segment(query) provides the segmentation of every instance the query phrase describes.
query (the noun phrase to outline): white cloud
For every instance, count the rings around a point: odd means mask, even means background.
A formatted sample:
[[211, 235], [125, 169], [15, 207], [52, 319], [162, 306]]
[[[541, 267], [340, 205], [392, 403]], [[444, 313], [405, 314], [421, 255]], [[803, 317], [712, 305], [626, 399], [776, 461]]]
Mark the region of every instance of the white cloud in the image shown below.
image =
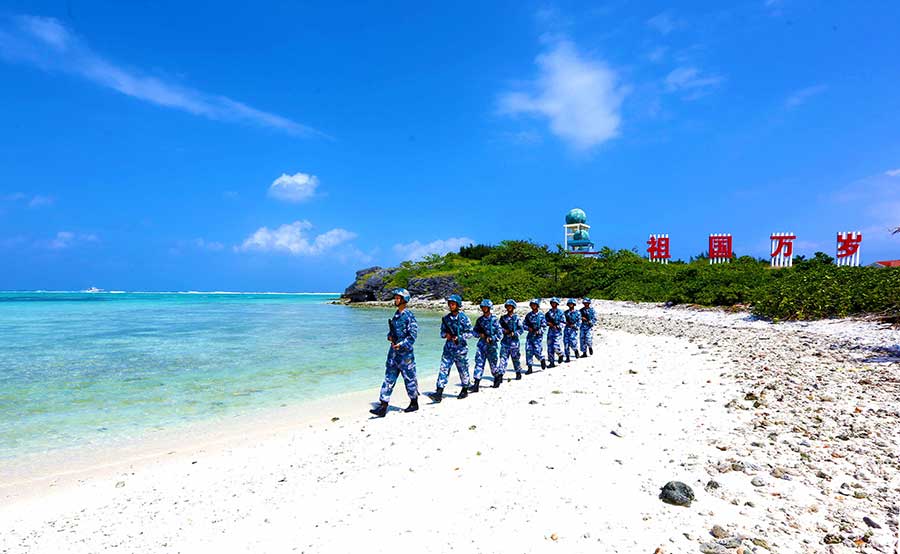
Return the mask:
[[56, 200], [51, 196], [35, 195], [37, 196], [32, 197], [28, 204], [29, 207], [33, 208], [52, 205]]
[[311, 222], [304, 220], [282, 225], [274, 230], [263, 226], [245, 239], [241, 245], [234, 248], [235, 251], [263, 251], [286, 252], [292, 255], [300, 255], [313, 256], [318, 255], [332, 248], [355, 238], [357, 234], [341, 228], [336, 228], [313, 237], [308, 233], [313, 227]]
[[894, 169], [886, 171], [884, 175], [891, 177], [896, 177], [900, 176], [900, 168], [896, 169]]
[[456, 237], [440, 240], [436, 240], [426, 244], [423, 244], [417, 240], [410, 243], [402, 244], [395, 244], [393, 250], [406, 260], [414, 261], [422, 259], [431, 254], [437, 254], [441, 255], [451, 252], [458, 251], [460, 247], [469, 245], [475, 243], [472, 239], [465, 237]]
[[308, 199], [313, 196], [319, 183], [318, 178], [314, 175], [299, 172], [293, 175], [283, 174], [272, 183], [269, 189], [269, 195], [280, 200], [291, 202], [301, 202]]
[[57, 250], [66, 249], [78, 244], [98, 242], [98, 237], [94, 234], [76, 233], [69, 231], [59, 231], [54, 238], [42, 243], [46, 248]]
[[31, 208], [46, 206], [51, 205], [55, 202], [55, 198], [53, 196], [45, 195], [37, 195], [31, 196], [21, 192], [16, 192], [6, 195], [0, 196], [0, 201], [11, 202], [21, 202]]
[[160, 106], [171, 108], [215, 120], [243, 122], [276, 129], [292, 134], [322, 134], [313, 129], [284, 117], [257, 109], [224, 96], [205, 93], [116, 65], [94, 52], [77, 36], [56, 19], [32, 16], [15, 16], [0, 22], [0, 57], [8, 61], [35, 65], [46, 71], [54, 71], [72, 74], [125, 95]]
[[801, 89], [789, 95], [785, 102], [785, 106], [788, 108], [794, 108], [806, 102], [810, 98], [826, 91], [828, 87], [824, 85], [816, 85]]
[[513, 92], [502, 95], [500, 99], [500, 112], [506, 114], [535, 114], [549, 119], [551, 131], [578, 149], [585, 150], [618, 136], [621, 120], [620, 109], [627, 90], [619, 84], [617, 74], [603, 62], [588, 60], [581, 56], [572, 42], [563, 39], [535, 58], [540, 72], [533, 92]]
[[720, 85], [724, 79], [720, 76], [703, 74], [698, 68], [691, 66], [685, 66], [677, 68], [668, 74], [665, 80], [666, 89], [670, 92], [680, 92], [686, 94], [685, 99], [692, 100], [700, 97], [708, 93], [713, 89]]
[[647, 20], [647, 25], [664, 35], [666, 35], [675, 30], [684, 26], [684, 22], [672, 15], [672, 13], [668, 11], [664, 11]]
[[224, 249], [224, 245], [222, 243], [214, 241], [208, 241], [202, 238], [197, 238], [192, 241], [193, 246], [200, 249], [212, 251], [220, 251]]
[[668, 49], [665, 47], [659, 46], [650, 51], [647, 55], [648, 60], [652, 62], [657, 63], [661, 62], [665, 57]]

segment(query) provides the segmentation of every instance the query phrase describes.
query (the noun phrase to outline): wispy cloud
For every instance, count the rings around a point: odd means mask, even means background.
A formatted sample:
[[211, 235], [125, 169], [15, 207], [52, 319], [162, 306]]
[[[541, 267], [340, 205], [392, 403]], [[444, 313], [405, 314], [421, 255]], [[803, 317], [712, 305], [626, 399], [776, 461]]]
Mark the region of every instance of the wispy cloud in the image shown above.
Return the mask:
[[51, 205], [55, 202], [55, 198], [51, 196], [37, 195], [29, 199], [28, 205], [30, 208], [34, 208]]
[[282, 116], [261, 110], [224, 96], [206, 93], [117, 65], [92, 50], [84, 41], [56, 19], [36, 16], [15, 16], [0, 19], [0, 57], [6, 61], [36, 66], [46, 71], [72, 74], [125, 95], [159, 106], [175, 109], [213, 120], [229, 121], [253, 124], [297, 135], [323, 135], [314, 129]]
[[270, 185], [269, 191], [269, 195], [280, 200], [297, 203], [307, 200], [313, 196], [319, 183], [318, 178], [314, 175], [299, 172], [293, 175], [283, 174]]
[[54, 238], [40, 242], [38, 244], [52, 250], [60, 250], [69, 248], [80, 244], [97, 242], [98, 238], [95, 234], [83, 233], [77, 233], [69, 231], [59, 231]]
[[315, 236], [308, 232], [314, 227], [310, 221], [301, 220], [272, 229], [265, 227], [260, 228], [244, 240], [242, 244], [233, 248], [237, 252], [259, 251], [264, 252], [281, 252], [293, 255], [313, 256], [321, 254], [339, 245], [355, 238], [357, 234], [341, 228], [336, 228]]
[[847, 219], [855, 228], [838, 229], [841, 230], [862, 231], [864, 238], [864, 243], [870, 247], [885, 249], [890, 245], [896, 248], [897, 238], [891, 236], [891, 230], [900, 225], [900, 187], [897, 182], [897, 177], [900, 177], [900, 169], [892, 169], [879, 174], [860, 179], [830, 193], [827, 197], [831, 202], [840, 206], [845, 212]]
[[656, 47], [647, 54], [647, 59], [652, 62], [657, 63], [661, 62], [665, 58], [667, 51], [667, 47], [660, 46]]
[[646, 23], [650, 27], [663, 35], [666, 35], [676, 30], [685, 26], [685, 24], [683, 20], [673, 15], [671, 11], [664, 11], [648, 19]]
[[670, 92], [683, 93], [685, 99], [690, 100], [696, 99], [706, 95], [719, 86], [724, 81], [723, 77], [716, 75], [704, 74], [698, 68], [691, 66], [679, 67], [672, 71], [666, 76], [665, 81], [666, 89]]
[[512, 92], [501, 95], [499, 103], [500, 112], [507, 115], [530, 114], [548, 118], [551, 131], [577, 149], [586, 150], [618, 136], [621, 122], [621, 105], [628, 90], [619, 84], [617, 74], [601, 61], [588, 59], [581, 55], [571, 41], [561, 40], [552, 43], [548, 49], [536, 58], [539, 74], [531, 92]]
[[422, 259], [431, 254], [437, 254], [441, 255], [451, 252], [458, 251], [462, 246], [466, 246], [474, 243], [472, 239], [465, 237], [452, 237], [452, 238], [436, 240], [423, 245], [419, 240], [404, 244], [403, 243], [395, 244], [393, 248], [394, 252], [404, 258], [402, 259], [413, 261]]
[[55, 197], [48, 195], [31, 195], [20, 192], [16, 192], [0, 196], [0, 201], [15, 203], [21, 203], [30, 208], [37, 208], [51, 205], [55, 203]]
[[220, 242], [207, 240], [203, 238], [196, 238], [188, 240], [178, 240], [173, 247], [169, 249], [169, 254], [180, 255], [185, 252], [207, 251], [210, 252], [220, 252], [225, 249], [225, 245]]
[[790, 109], [797, 107], [803, 104], [812, 97], [823, 93], [829, 88], [825, 85], [820, 84], [798, 90], [789, 95], [785, 102], [785, 106]]

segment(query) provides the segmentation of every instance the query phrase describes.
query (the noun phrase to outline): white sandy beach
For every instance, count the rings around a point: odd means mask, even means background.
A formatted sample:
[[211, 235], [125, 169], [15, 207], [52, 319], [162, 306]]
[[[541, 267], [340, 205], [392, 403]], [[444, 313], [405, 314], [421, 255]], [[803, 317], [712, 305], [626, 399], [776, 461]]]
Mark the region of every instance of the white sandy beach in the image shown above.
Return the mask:
[[[594, 340], [595, 355], [456, 400], [454, 386], [439, 406], [422, 397], [422, 410], [410, 415], [398, 411], [408, 403], [401, 380], [386, 419], [371, 419], [367, 411], [380, 383], [374, 377], [371, 391], [338, 398], [218, 430], [193, 433], [73, 462], [20, 467], [0, 478], [0, 552], [520, 552], [601, 552], [605, 553], [897, 551], [900, 361], [889, 351], [874, 349], [900, 344], [900, 333], [859, 322], [772, 325], [749, 320], [746, 315], [605, 302], [598, 305], [601, 322]], [[660, 502], [659, 488], [672, 479], [689, 484], [697, 498], [689, 508]], [[433, 368], [420, 368], [422, 391], [434, 390]], [[723, 528], [719, 542], [709, 533], [715, 524]]]

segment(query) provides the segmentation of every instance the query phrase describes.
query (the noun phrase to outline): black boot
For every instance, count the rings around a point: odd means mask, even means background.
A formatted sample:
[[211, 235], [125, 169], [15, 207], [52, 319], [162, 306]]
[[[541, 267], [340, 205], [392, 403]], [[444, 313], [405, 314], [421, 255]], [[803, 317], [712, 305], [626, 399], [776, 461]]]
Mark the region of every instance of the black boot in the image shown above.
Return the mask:
[[531, 365], [528, 365], [526, 373], [527, 374], [529, 375], [532, 374], [533, 370]]
[[580, 358], [579, 354], [577, 350], [575, 350], [574, 353], [575, 358], [578, 359]]
[[[556, 367], [555, 358], [554, 356], [551, 356], [549, 360], [549, 366], [550, 368], [554, 368]], [[542, 362], [542, 367], [543, 369], [544, 365]]]
[[589, 352], [591, 356], [594, 354], [593, 349], [592, 347], [589, 347]]
[[377, 417], [385, 417], [388, 409], [388, 402], [381, 401], [379, 407], [370, 409], [369, 412]]
[[493, 384], [492, 388], [499, 388], [501, 383], [503, 379], [502, 375], [495, 375], [493, 379]]
[[419, 409], [418, 400], [417, 398], [413, 398], [415, 399], [411, 399], [409, 406], [405, 409], [404, 410], [405, 413], [409, 413], [417, 411]]
[[565, 360], [566, 363], [570, 363], [570, 359], [569, 355], [566, 355]]
[[475, 379], [473, 385], [469, 388], [469, 392], [474, 393], [480, 392], [479, 391], [480, 379]]
[[[522, 371], [517, 371], [516, 374], [516, 380], [521, 380], [522, 373], [520, 372]], [[530, 372], [530, 368], [529, 366], [529, 370]]]
[[429, 394], [429, 396], [433, 402], [434, 403], [438, 403], [442, 402], [443, 388], [436, 388], [435, 392]]
[[563, 358], [562, 354], [559, 354], [558, 357], [558, 362], [559, 364], [563, 363]]
[[467, 386], [464, 385], [461, 390], [462, 391], [458, 393], [457, 399], [463, 399], [467, 397], [468, 395], [468, 390]]
[[546, 362], [545, 360], [541, 360], [541, 366], [542, 370], [545, 370], [546, 368]]

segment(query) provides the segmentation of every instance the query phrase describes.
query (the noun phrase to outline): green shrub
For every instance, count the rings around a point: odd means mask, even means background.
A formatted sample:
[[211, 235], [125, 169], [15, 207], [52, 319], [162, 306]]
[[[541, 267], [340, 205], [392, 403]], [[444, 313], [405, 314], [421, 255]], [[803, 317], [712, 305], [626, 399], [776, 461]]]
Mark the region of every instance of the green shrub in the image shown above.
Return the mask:
[[501, 302], [508, 298], [520, 299], [555, 296], [576, 297], [589, 296], [602, 299], [724, 306], [752, 304], [753, 314], [770, 319], [809, 319], [870, 313], [900, 314], [900, 268], [843, 268], [833, 265], [833, 259], [821, 252], [809, 259], [798, 258], [793, 268], [771, 269], [768, 262], [743, 255], [726, 264], [710, 264], [704, 255], [693, 258], [689, 263], [675, 262], [668, 264], [652, 263], [632, 251], [603, 248], [597, 258], [586, 258], [551, 250], [546, 246], [524, 241], [503, 241], [497, 246], [471, 245], [444, 256], [432, 256], [420, 261], [402, 263], [390, 284], [394, 286], [406, 286], [410, 277], [453, 275], [462, 287], [464, 298], [471, 300], [486, 298]]

